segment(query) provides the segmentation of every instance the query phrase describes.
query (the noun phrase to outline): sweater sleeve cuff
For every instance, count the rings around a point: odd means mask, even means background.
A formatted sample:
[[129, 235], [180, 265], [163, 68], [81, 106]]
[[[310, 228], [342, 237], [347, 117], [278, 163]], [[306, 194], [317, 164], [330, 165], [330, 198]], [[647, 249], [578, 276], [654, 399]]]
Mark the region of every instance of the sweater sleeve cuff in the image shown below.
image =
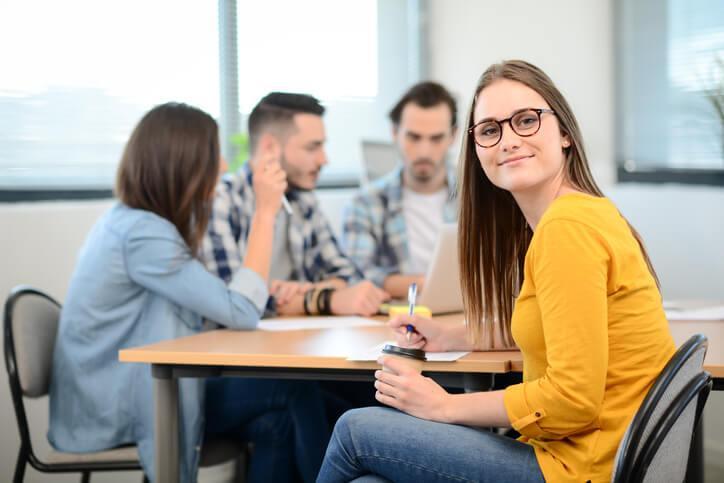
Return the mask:
[[538, 408], [534, 409], [530, 408], [527, 402], [525, 392], [527, 383], [522, 383], [507, 387], [504, 392], [504, 406], [511, 422], [512, 427], [521, 434], [530, 438], [539, 438], [543, 436], [544, 432], [537, 422], [547, 415], [543, 408]]
[[254, 304], [260, 314], [264, 313], [269, 296], [269, 292], [265, 281], [254, 271], [246, 267], [242, 267], [236, 271], [229, 284], [228, 288], [244, 296]]

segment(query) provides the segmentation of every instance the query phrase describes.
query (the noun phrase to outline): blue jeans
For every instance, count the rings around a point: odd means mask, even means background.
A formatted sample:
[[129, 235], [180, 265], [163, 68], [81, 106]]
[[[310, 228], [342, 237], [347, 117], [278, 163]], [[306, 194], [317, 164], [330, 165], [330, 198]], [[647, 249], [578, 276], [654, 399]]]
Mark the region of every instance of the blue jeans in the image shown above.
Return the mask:
[[545, 481], [540, 469], [532, 447], [527, 444], [489, 432], [468, 427], [433, 422], [416, 418], [390, 408], [365, 408], [348, 412], [337, 422], [317, 481], [321, 483], [348, 482], [371, 474], [377, 477], [366, 477], [359, 481], [381, 482], [388, 480], [397, 483], [418, 483], [435, 481], [521, 483]]
[[228, 378], [209, 378], [206, 383], [206, 438], [222, 435], [253, 443], [254, 447], [247, 477], [248, 482], [286, 482], [297, 481], [300, 477], [305, 482], [313, 482], [317, 476], [329, 438], [329, 431], [321, 390], [316, 382], [260, 379]]

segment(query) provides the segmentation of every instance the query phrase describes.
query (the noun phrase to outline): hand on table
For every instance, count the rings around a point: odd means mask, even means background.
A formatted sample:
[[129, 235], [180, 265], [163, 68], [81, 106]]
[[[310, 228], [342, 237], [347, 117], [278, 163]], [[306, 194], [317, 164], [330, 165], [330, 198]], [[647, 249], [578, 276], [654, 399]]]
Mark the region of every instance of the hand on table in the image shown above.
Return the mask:
[[270, 294], [275, 298], [277, 305], [286, 305], [294, 296], [299, 295], [303, 296], [306, 291], [312, 288], [314, 284], [306, 282], [279, 280], [272, 280], [270, 287]]

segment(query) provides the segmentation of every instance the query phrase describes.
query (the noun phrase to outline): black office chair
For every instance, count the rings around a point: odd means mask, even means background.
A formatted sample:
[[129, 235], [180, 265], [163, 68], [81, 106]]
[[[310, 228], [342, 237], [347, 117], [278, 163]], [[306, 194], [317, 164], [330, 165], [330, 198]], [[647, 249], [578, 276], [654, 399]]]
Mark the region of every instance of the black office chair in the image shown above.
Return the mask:
[[655, 381], [632, 420], [619, 446], [612, 475], [612, 483], [650, 482], [684, 482], [693, 436], [712, 386], [712, 376], [702, 369], [708, 343], [705, 336], [698, 334], [693, 336], [677, 350]]
[[13, 479], [14, 483], [22, 483], [27, 463], [37, 470], [43, 472], [81, 472], [83, 483], [89, 482], [91, 471], [117, 471], [142, 470], [135, 445], [91, 453], [71, 453], [52, 451], [42, 461], [33, 450], [25, 408], [24, 397], [35, 398], [46, 396], [49, 390], [53, 353], [59, 320], [60, 304], [45, 293], [27, 286], [19, 286], [12, 290], [5, 304], [4, 319], [4, 349], [6, 366], [21, 442]]
[[[80, 472], [82, 483], [89, 483], [91, 471], [142, 471], [136, 446], [126, 446], [92, 453], [71, 453], [52, 451], [42, 461], [33, 450], [23, 397], [38, 398], [48, 395], [51, 374], [53, 353], [58, 327], [61, 306], [53, 298], [39, 290], [26, 286], [18, 286], [13, 289], [6, 300], [4, 314], [4, 349], [7, 372], [20, 435], [21, 443], [13, 479], [14, 483], [22, 483], [27, 463], [38, 471], [52, 473]], [[200, 459], [200, 467], [213, 466], [245, 455], [246, 445], [231, 439], [216, 439], [203, 444]], [[143, 483], [148, 481], [144, 474]], [[244, 471], [242, 464], [240, 474]]]

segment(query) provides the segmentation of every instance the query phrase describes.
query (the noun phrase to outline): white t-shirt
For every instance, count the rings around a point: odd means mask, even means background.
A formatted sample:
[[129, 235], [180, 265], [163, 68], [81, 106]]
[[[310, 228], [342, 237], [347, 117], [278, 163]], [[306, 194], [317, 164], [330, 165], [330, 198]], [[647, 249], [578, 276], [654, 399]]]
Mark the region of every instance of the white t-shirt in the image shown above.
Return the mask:
[[405, 275], [425, 274], [432, 257], [439, 232], [444, 222], [443, 213], [448, 194], [447, 187], [436, 192], [428, 194], [418, 193], [403, 187], [402, 197], [403, 210], [407, 233], [410, 258], [410, 263], [404, 273]]

